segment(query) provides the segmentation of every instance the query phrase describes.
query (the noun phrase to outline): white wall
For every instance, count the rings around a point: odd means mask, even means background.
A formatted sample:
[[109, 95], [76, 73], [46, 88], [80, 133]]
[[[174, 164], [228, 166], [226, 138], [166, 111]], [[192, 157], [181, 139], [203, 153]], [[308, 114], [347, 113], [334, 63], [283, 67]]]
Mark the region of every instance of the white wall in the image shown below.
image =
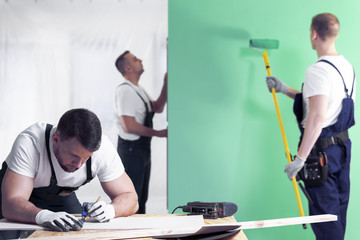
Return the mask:
[[[56, 124], [60, 116], [70, 108], [84, 107], [96, 112], [102, 123], [103, 131], [116, 146], [117, 137], [113, 109], [114, 90], [123, 78], [113, 65], [115, 60], [124, 50], [129, 50], [142, 59], [145, 71], [141, 78], [140, 83], [155, 100], [159, 96], [163, 81], [163, 76], [167, 69], [167, 0], [0, 0], [0, 144], [0, 162], [5, 159], [17, 134], [28, 126], [38, 121], [42, 121]], [[167, 213], [166, 203], [167, 175], [167, 140], [153, 138], [152, 158], [153, 162], [150, 184], [150, 194], [148, 204], [148, 211], [154, 213]], [[93, 201], [101, 191], [100, 186], [95, 179], [92, 183], [79, 190], [79, 198], [83, 201]], [[167, 124], [166, 111], [153, 119], [155, 128], [164, 128]]]

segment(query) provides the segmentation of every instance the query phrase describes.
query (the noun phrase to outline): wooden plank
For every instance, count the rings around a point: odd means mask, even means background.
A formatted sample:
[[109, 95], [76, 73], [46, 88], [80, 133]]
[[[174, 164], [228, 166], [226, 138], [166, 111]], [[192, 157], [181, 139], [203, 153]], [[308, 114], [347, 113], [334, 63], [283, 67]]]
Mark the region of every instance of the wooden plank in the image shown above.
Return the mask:
[[238, 225], [241, 226], [241, 229], [250, 229], [261, 228], [276, 227], [293, 225], [304, 224], [316, 223], [333, 221], [337, 221], [337, 216], [335, 215], [329, 214], [326, 214], [322, 215], [318, 215], [299, 217], [287, 218], [277, 219], [265, 220], [257, 221], [237, 222]]

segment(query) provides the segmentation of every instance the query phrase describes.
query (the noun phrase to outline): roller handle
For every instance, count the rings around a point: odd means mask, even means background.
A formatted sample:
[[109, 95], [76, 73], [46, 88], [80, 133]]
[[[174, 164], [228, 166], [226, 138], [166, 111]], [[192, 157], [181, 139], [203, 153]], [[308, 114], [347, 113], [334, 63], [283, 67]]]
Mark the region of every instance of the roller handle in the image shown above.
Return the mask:
[[[291, 157], [287, 141], [283, 124], [280, 112], [280, 110], [275, 90], [276, 89], [272, 88], [272, 94], [276, 110], [279, 123], [283, 141], [285, 149], [285, 151], [288, 163], [292, 162], [291, 161]], [[297, 202], [299, 210], [300, 216], [305, 216], [298, 188], [298, 187], [295, 176], [294, 178], [293, 176], [292, 181], [293, 185]], [[271, 76], [271, 70], [268, 56], [267, 51], [263, 51], [263, 57], [266, 69], [268, 76]], [[305, 224], [304, 223], [303, 227], [305, 230], [307, 228]]]
[[266, 69], [268, 76], [269, 76], [273, 75], [271, 73], [271, 69], [270, 67], [268, 55], [267, 51], [263, 51], [263, 57]]

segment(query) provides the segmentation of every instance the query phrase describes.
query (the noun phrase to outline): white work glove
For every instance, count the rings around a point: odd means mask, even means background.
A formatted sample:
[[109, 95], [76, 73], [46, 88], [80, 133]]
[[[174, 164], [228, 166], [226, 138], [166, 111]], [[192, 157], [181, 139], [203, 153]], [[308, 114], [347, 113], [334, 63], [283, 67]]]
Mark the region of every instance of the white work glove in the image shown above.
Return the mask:
[[114, 206], [103, 201], [98, 201], [100, 202], [96, 202], [89, 208], [88, 213], [89, 217], [91, 218], [95, 218], [97, 221], [102, 222], [107, 222], [115, 217], [115, 211]]
[[41, 210], [36, 216], [35, 220], [37, 224], [51, 229], [52, 230], [62, 232], [67, 232], [71, 230], [77, 231], [81, 230], [81, 229], [83, 225], [82, 221], [79, 220], [73, 216], [65, 212], [54, 212], [47, 210]]
[[271, 92], [273, 87], [275, 90], [275, 92], [280, 92], [286, 94], [288, 89], [288, 86], [282, 82], [277, 78], [273, 76], [267, 76], [266, 79], [266, 83], [269, 90]]
[[290, 163], [288, 163], [285, 167], [285, 171], [288, 176], [288, 177], [291, 181], [292, 179], [302, 168], [304, 166], [305, 160], [301, 159], [298, 155], [295, 155], [294, 160]]

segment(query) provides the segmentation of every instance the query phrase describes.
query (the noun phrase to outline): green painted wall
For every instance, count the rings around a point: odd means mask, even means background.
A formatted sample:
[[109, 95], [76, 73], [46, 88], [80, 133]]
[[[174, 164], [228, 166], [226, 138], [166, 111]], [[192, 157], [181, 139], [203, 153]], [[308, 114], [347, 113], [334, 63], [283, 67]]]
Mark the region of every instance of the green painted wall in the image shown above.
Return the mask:
[[[289, 85], [299, 89], [303, 81], [305, 69], [317, 59], [316, 52], [311, 49], [309, 28], [312, 16], [322, 12], [331, 12], [338, 16], [341, 26], [341, 32], [337, 44], [338, 52], [346, 56], [353, 64], [356, 71], [360, 72], [359, 44], [360, 32], [358, 28], [360, 17], [358, 11], [360, 4], [357, 0], [311, 0], [297, 1], [275, 0], [270, 1], [260, 0], [245, 1], [235, 0], [169, 0], [169, 165], [168, 177], [169, 211], [190, 201], [231, 201], [237, 203], [239, 209], [235, 219], [245, 221], [299, 216], [298, 209], [292, 185], [283, 171], [286, 163], [283, 144], [272, 98], [265, 85], [266, 73], [261, 53], [248, 48], [250, 38], [267, 38], [280, 40], [280, 49], [268, 52], [273, 74]], [[359, 124], [350, 131], [354, 146], [351, 172], [352, 188], [348, 217], [348, 227], [346, 239], [356, 239], [360, 232], [357, 219], [360, 213], [360, 208], [356, 205], [360, 200], [359, 174], [360, 137]], [[301, 225], [285, 227], [251, 230], [244, 231], [249, 239], [314, 239], [311, 229], [303, 230]], [[278, 95], [279, 103], [291, 153], [296, 153], [299, 134], [292, 111], [292, 100], [282, 95]], [[304, 209], [307, 215], [307, 203], [302, 194]], [[359, 119], [359, 107], [358, 103], [355, 116]]]

